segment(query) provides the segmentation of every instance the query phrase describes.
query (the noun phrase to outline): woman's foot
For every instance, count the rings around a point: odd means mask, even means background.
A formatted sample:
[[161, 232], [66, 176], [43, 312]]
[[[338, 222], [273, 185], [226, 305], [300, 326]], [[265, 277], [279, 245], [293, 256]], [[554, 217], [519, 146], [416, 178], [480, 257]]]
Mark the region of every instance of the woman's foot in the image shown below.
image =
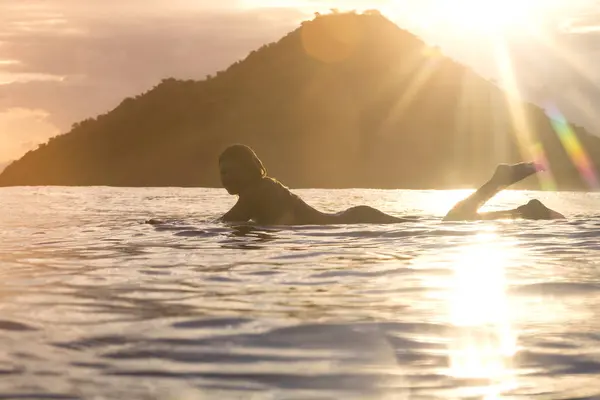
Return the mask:
[[520, 214], [522, 218], [536, 220], [543, 220], [564, 219], [565, 217], [561, 214], [555, 211], [548, 208], [540, 201], [536, 199], [532, 199], [528, 203], [517, 208], [517, 210]]
[[498, 165], [492, 179], [492, 181], [502, 186], [509, 186], [522, 180], [544, 169], [540, 166], [531, 162], [524, 162], [511, 165], [507, 164], [502, 164]]

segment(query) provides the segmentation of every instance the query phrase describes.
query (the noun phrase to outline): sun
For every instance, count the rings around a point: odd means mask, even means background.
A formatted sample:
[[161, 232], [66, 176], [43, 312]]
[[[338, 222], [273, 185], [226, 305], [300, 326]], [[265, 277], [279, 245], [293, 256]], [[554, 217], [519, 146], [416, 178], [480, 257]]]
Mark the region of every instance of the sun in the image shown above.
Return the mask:
[[[555, 9], [557, 5], [564, 4], [565, 0], [426, 0], [427, 8], [421, 8], [421, 16], [430, 28], [434, 29], [441, 33], [448, 30], [467, 32], [475, 35], [479, 34], [486, 35], [500, 35], [525, 32], [533, 28], [538, 23], [549, 15], [550, 11]], [[395, 0], [395, 4], [404, 11], [410, 11], [404, 0]]]
[[448, 19], [461, 26], [466, 29], [481, 32], [496, 33], [526, 25], [534, 15], [535, 6], [532, 4], [536, 1], [510, 0], [455, 0], [451, 1], [446, 1], [445, 13]]

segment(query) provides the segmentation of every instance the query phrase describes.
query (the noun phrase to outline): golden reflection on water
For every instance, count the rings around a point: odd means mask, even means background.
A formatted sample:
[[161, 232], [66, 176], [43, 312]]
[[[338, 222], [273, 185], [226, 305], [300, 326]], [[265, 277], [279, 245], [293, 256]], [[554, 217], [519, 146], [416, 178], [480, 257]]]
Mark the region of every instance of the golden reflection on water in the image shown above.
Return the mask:
[[497, 235], [491, 231], [477, 235], [473, 243], [458, 249], [453, 260], [454, 273], [449, 289], [449, 316], [454, 334], [451, 338], [449, 346], [449, 375], [456, 378], [477, 381], [469, 395], [483, 396], [487, 399], [496, 399], [509, 390], [516, 387], [516, 379], [512, 365], [512, 360], [517, 351], [516, 335], [511, 326], [511, 315], [506, 289], [506, 269], [516, 251], [516, 247], [500, 243]]

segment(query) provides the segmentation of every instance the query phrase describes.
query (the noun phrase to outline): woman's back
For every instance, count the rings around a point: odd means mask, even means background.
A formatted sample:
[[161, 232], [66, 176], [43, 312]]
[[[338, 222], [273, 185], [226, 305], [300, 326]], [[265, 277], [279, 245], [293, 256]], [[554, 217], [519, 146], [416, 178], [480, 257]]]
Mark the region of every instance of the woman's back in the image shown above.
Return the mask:
[[278, 181], [269, 177], [263, 177], [261, 181], [241, 197], [239, 201], [247, 201], [247, 206], [250, 212], [250, 218], [259, 224], [264, 225], [320, 224], [327, 223], [328, 215], [320, 212], [309, 205], [298, 196], [291, 192], [288, 188]]

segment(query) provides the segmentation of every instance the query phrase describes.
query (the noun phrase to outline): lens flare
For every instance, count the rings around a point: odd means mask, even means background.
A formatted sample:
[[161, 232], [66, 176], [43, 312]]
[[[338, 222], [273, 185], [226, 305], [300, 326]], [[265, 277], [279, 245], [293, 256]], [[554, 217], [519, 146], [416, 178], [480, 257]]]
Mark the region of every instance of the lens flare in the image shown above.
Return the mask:
[[556, 190], [556, 182], [553, 175], [551, 171], [550, 165], [547, 158], [542, 144], [539, 142], [534, 144], [532, 148], [532, 152], [534, 163], [541, 166], [543, 172], [539, 173], [538, 177], [542, 190], [548, 191], [552, 191]]
[[561, 143], [574, 166], [576, 167], [579, 173], [588, 185], [590, 189], [596, 190], [600, 188], [600, 183], [596, 172], [594, 166], [585, 150], [581, 144], [575, 132], [571, 127], [564, 116], [559, 110], [557, 106], [553, 104], [549, 104], [546, 108], [546, 113], [550, 120], [552, 127], [557, 134]]

